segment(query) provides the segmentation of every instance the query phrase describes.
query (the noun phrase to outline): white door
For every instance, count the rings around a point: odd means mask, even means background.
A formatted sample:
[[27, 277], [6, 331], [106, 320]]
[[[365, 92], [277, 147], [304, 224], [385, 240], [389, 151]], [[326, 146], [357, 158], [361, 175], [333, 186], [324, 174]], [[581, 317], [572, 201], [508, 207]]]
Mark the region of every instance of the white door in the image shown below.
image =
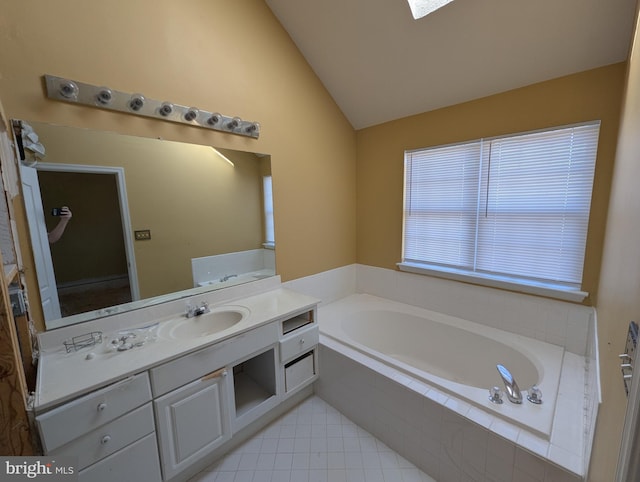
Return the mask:
[[208, 455], [231, 437], [229, 413], [227, 406], [227, 388], [229, 383], [226, 369], [221, 369], [155, 400], [156, 425], [164, 478], [170, 479], [190, 465]]
[[48, 239], [48, 235], [46, 227], [41, 196], [36, 168], [21, 165], [20, 169], [25, 207], [29, 228], [37, 278], [39, 287], [45, 322], [61, 318], [61, 314], [54, 271]]

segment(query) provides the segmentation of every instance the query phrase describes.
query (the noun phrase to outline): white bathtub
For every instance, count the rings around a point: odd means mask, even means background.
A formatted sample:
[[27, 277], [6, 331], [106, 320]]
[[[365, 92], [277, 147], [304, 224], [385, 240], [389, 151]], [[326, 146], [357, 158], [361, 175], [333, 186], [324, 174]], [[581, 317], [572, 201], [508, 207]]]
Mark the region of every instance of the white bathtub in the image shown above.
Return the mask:
[[[321, 334], [386, 364], [421, 381], [530, 431], [546, 440], [550, 441], [564, 350], [560, 347], [439, 313], [367, 295], [362, 294], [351, 296], [321, 308], [319, 317]], [[504, 397], [504, 403], [500, 405], [490, 402], [488, 398], [489, 389], [494, 386], [504, 387], [496, 367], [498, 363], [509, 369], [523, 392], [524, 397], [522, 405], [513, 404]], [[527, 401], [525, 390], [536, 384], [543, 391], [543, 403], [538, 406]]]

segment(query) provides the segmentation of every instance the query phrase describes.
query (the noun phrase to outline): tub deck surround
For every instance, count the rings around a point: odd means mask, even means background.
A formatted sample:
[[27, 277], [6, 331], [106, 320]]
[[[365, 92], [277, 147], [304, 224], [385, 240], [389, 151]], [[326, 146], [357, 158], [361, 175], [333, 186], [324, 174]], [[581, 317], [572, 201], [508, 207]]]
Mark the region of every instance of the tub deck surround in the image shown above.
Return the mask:
[[[345, 343], [374, 358], [396, 367], [401, 371], [435, 387], [446, 393], [526, 429], [544, 439], [550, 439], [564, 349], [560, 347], [420, 308], [402, 304], [360, 293], [323, 307], [319, 315], [321, 332], [334, 340]], [[499, 363], [508, 367], [523, 392], [535, 384], [542, 390], [544, 402], [538, 406], [525, 400], [521, 405], [510, 403], [505, 396], [502, 404], [491, 403], [488, 398], [488, 390], [495, 385], [505, 390], [495, 366]]]
[[[336, 302], [320, 306], [318, 313], [321, 335], [321, 361], [323, 375], [316, 384], [317, 393], [384, 441], [438, 480], [442, 469], [460, 475], [486, 477], [490, 480], [563, 480], [572, 481], [583, 480], [588, 466], [585, 447], [592, 442], [585, 427], [587, 374], [585, 358], [552, 345], [415, 307], [368, 295], [352, 295]], [[373, 330], [364, 331], [360, 342], [354, 340], [353, 326], [344, 330], [343, 322], [353, 319], [362, 324], [362, 312], [397, 311], [404, 316], [427, 315], [431, 318], [503, 343], [520, 351], [534, 364], [539, 373], [544, 403], [538, 407], [525, 399], [522, 405], [511, 404], [506, 398], [502, 405], [495, 405], [488, 401], [488, 388], [465, 387], [460, 383], [413, 368], [406, 362], [411, 356], [397, 360], [393, 351], [385, 355], [366, 347], [362, 341], [391, 345], [403, 326], [390, 320], [392, 331], [381, 337]], [[499, 454], [488, 452], [487, 439], [505, 447]], [[448, 422], [455, 419], [456, 433], [447, 434], [442, 431]], [[468, 467], [460, 449], [464, 445], [470, 454], [472, 467]], [[429, 337], [413, 334], [418, 343], [431, 343]], [[512, 368], [505, 362], [524, 391], [527, 387], [518, 381], [518, 368]], [[471, 372], [482, 363], [467, 364], [462, 365]], [[495, 372], [495, 386], [501, 381], [493, 365], [489, 371]], [[451, 357], [444, 363], [457, 363]], [[469, 442], [464, 438], [471, 433]], [[487, 354], [479, 354], [478, 360]]]
[[[46, 332], [40, 335], [41, 349], [34, 405], [35, 412], [39, 413], [78, 396], [202, 348], [220, 342], [301, 310], [310, 309], [317, 304], [318, 299], [283, 288], [276, 288], [262, 293], [226, 299], [219, 299], [209, 304], [212, 311], [222, 307], [239, 308], [248, 314], [244, 319], [231, 327], [210, 335], [184, 339], [173, 339], [163, 336], [163, 324], [184, 315], [186, 300], [197, 306], [204, 298], [202, 296], [158, 306], [149, 311], [145, 310], [102, 320], [56, 330], [63, 333]], [[66, 353], [62, 340], [97, 330], [102, 331], [105, 337], [122, 330], [128, 330], [159, 321], [157, 340], [121, 352], [113, 351], [106, 353], [102, 344]], [[209, 298], [216, 299], [222, 296], [217, 292]], [[96, 355], [87, 357], [90, 352]]]
[[[315, 385], [315, 392], [320, 397], [436, 480], [464, 480], [502, 482], [573, 482], [584, 481], [588, 464], [579, 453], [584, 443], [580, 431], [583, 421], [583, 412], [580, 408], [567, 406], [564, 420], [558, 414], [554, 423], [559, 426], [554, 432], [550, 442], [454, 397], [328, 337], [321, 335], [320, 360], [322, 375]], [[569, 353], [567, 358], [576, 359], [580, 357]], [[556, 431], [565, 432], [557, 438]], [[571, 378], [579, 384], [580, 379]]]

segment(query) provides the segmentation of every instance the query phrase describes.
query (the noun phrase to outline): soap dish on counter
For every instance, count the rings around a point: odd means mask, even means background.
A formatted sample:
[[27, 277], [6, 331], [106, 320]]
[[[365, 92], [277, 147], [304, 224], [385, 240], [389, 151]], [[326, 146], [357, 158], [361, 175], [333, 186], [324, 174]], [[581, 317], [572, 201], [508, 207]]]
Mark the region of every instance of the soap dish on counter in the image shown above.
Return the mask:
[[69, 353], [73, 351], [77, 351], [83, 348], [94, 346], [98, 344], [102, 343], [102, 332], [96, 331], [76, 336], [68, 340], [63, 342], [65, 348], [67, 353]]

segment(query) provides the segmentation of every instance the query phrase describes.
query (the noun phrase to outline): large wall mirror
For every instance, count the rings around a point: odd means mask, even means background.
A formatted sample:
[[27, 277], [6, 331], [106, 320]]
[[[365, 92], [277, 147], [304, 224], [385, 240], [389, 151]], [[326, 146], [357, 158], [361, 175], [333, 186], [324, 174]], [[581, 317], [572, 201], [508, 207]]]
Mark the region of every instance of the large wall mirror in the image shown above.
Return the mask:
[[[270, 159], [268, 155], [60, 126], [28, 121], [46, 150], [46, 155], [36, 162], [30, 162], [29, 151], [21, 168], [22, 187], [46, 328], [55, 328], [198, 293], [275, 275]], [[62, 218], [53, 210], [67, 205], [72, 214], [59, 240], [51, 242], [46, 233], [52, 233]]]

